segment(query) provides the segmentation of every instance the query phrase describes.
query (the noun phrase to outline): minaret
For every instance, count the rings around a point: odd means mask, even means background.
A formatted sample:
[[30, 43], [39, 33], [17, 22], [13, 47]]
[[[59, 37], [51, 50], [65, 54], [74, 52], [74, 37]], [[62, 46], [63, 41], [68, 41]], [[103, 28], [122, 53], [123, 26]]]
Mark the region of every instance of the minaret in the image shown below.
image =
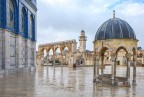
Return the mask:
[[85, 52], [86, 50], [86, 46], [87, 36], [86, 38], [85, 33], [83, 29], [81, 32], [81, 34], [79, 38], [79, 51], [81, 52]]

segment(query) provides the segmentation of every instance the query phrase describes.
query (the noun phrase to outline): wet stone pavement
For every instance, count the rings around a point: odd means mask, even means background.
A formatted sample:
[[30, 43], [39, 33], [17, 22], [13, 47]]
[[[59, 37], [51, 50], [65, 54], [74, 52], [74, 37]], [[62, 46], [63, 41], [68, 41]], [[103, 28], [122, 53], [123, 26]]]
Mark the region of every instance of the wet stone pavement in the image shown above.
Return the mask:
[[[93, 78], [93, 68], [91, 67], [80, 67], [75, 70], [72, 69], [67, 67], [63, 67], [63, 69], [60, 67], [48, 67], [48, 70], [46, 66], [44, 67], [37, 67], [37, 68], [36, 72], [22, 73], [17, 74], [13, 73], [7, 76], [4, 76], [4, 78], [0, 78], [0, 97], [144, 97], [144, 68], [140, 67], [137, 68], [137, 86], [125, 87], [114, 87], [106, 85], [98, 84], [97, 85], [92, 82]], [[117, 71], [118, 76], [125, 76], [126, 74], [126, 67], [119, 67], [118, 66]], [[110, 68], [106, 66], [104, 73], [110, 73]], [[132, 79], [132, 72], [133, 68], [131, 66], [131, 81]]]

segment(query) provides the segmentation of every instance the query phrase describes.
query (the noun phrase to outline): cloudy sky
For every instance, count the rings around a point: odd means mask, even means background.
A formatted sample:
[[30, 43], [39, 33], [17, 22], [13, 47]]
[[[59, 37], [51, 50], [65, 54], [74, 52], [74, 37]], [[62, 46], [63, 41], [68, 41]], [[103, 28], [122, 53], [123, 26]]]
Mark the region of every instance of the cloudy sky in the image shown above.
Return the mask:
[[139, 41], [138, 45], [144, 48], [144, 0], [37, 0], [38, 11], [37, 22], [37, 47], [39, 44], [46, 43], [60, 41], [65, 40], [76, 39], [78, 43], [78, 38], [82, 29], [86, 31], [85, 32], [87, 37], [87, 49], [93, 50], [93, 43], [96, 31], [100, 27], [102, 23], [109, 19], [113, 17], [113, 10], [116, 10], [116, 17], [117, 17], [126, 21], [131, 25], [136, 34], [136, 36]]

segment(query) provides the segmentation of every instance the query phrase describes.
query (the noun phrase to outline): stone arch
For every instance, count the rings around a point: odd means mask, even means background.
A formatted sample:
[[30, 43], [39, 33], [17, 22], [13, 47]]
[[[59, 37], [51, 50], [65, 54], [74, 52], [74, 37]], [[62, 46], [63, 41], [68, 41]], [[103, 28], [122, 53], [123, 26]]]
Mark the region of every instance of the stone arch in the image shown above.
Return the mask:
[[[124, 50], [126, 54], [124, 56], [126, 57], [126, 61], [127, 59], [127, 55], [129, 54], [129, 50], [125, 47], [123, 46], [121, 46], [117, 48], [115, 54], [116, 54], [115, 61], [115, 63], [118, 57], [118, 52], [119, 54], [120, 50]], [[125, 64], [127, 64], [127, 61], [126, 62]], [[117, 65], [116, 62], [115, 65]]]
[[62, 52], [67, 48], [70, 53], [70, 47], [66, 45], [61, 48]]
[[56, 46], [55, 48], [54, 46], [54, 50], [55, 54], [58, 50], [60, 50], [60, 54], [61, 54], [62, 48], [61, 46]]
[[52, 47], [48, 47], [47, 50], [48, 55], [50, 55], [50, 51], [52, 50], [52, 54], [54, 54], [54, 48]]
[[103, 56], [104, 54], [108, 49], [107, 47], [102, 47], [99, 52], [100, 56]]
[[126, 50], [124, 51], [128, 54], [129, 53], [126, 47], [122, 46], [120, 46], [116, 51], [116, 55], [121, 49]]

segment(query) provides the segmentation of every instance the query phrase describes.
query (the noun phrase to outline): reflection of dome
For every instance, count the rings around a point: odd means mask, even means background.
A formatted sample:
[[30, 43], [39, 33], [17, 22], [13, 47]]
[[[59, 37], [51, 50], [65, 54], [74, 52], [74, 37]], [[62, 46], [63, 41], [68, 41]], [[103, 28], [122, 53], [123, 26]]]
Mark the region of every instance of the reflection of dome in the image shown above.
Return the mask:
[[97, 31], [96, 35], [95, 36], [95, 40], [99, 40], [112, 39], [123, 39], [121, 38], [126, 39], [136, 39], [136, 36], [133, 30], [129, 24], [125, 21], [118, 18], [114, 18], [116, 17], [112, 18], [108, 20], [101, 25]]

